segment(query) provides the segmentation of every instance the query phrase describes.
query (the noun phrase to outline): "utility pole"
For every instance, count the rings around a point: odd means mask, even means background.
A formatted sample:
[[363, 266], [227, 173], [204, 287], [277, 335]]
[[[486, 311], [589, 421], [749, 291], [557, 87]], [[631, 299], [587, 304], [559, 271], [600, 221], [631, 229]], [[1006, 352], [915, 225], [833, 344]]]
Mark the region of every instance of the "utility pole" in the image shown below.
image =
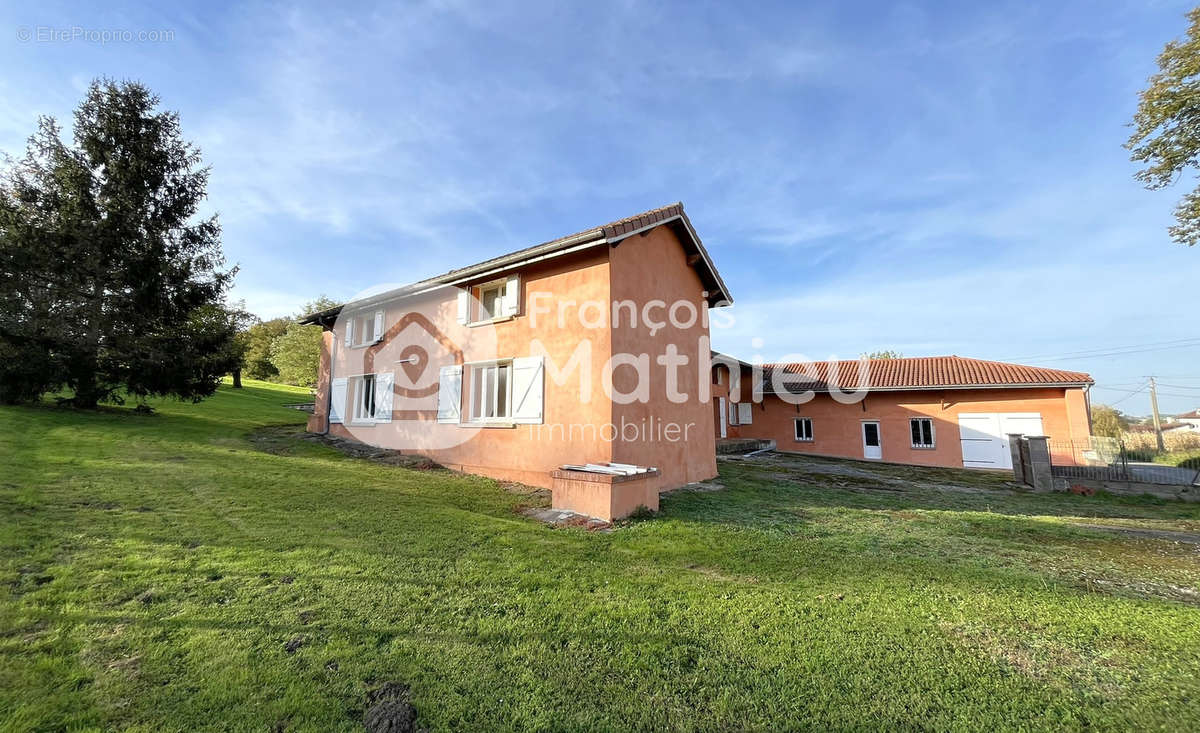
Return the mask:
[[1164, 446], [1156, 389], [1156, 383], [1155, 379], [1152, 375], [1149, 379], [1150, 399], [1152, 410], [1152, 417], [1158, 452], [1160, 453], [1164, 452]]

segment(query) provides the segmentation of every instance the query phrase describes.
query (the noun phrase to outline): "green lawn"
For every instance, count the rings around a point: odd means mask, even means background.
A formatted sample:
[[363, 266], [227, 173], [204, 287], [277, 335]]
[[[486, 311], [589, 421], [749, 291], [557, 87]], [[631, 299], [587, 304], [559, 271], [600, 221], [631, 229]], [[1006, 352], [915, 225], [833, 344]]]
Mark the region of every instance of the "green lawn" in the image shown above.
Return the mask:
[[[380, 465], [294, 438], [251, 439], [261, 425], [300, 424], [303, 414], [278, 407], [307, 393], [254, 382], [197, 405], [163, 402], [150, 417], [119, 408], [88, 415], [50, 408], [0, 408], [0, 543], [0, 724], [5, 729], [361, 729], [366, 690], [388, 679], [410, 684], [420, 724], [431, 729], [1101, 728], [1200, 729], [1200, 554], [1196, 545], [1123, 529], [1200, 534], [1200, 506], [1145, 500], [1013, 494], [997, 478], [896, 469], [917, 483], [911, 489], [813, 472], [784, 461], [722, 465], [726, 491], [665, 496], [662, 515], [602, 533], [548, 528], [518, 514], [529, 499], [490, 480]], [[922, 487], [924, 478], [968, 482], [962, 491]]]

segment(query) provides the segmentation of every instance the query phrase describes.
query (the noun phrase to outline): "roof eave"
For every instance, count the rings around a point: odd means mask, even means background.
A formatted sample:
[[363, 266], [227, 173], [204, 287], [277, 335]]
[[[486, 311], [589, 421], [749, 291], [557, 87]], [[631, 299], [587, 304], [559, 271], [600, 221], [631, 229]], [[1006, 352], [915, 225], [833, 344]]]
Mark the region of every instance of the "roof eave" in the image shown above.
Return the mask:
[[[923, 391], [1000, 389], [1068, 388], [1082, 388], [1094, 385], [1093, 381], [1085, 382], [1045, 382], [1033, 383], [1003, 384], [939, 385], [867, 387], [866, 390], [872, 392], [900, 392]], [[811, 391], [821, 393], [828, 393], [833, 391], [828, 387], [814, 387], [810, 386], [798, 391]], [[856, 391], [856, 387], [849, 386], [844, 388], [838, 388], [844, 391]], [[762, 394], [779, 394], [773, 390], [764, 390]]]
[[706, 299], [711, 307], [722, 307], [734, 304], [733, 298], [716, 267], [690, 221], [683, 212], [667, 218], [653, 222], [634, 230], [605, 238], [609, 244], [616, 245], [632, 236], [646, 232], [663, 225], [673, 225], [681, 227], [704, 264], [706, 272], [711, 278], [715, 287], [706, 290]]

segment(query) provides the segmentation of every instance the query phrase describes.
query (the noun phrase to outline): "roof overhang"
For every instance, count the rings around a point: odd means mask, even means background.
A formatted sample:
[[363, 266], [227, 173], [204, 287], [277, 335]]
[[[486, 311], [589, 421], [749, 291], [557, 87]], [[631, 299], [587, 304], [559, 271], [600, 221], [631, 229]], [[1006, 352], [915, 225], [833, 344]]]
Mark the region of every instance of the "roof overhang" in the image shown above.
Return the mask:
[[[571, 254], [604, 245], [615, 246], [636, 234], [642, 234], [659, 226], [668, 226], [672, 228], [689, 258], [689, 263], [697, 272], [705, 289], [705, 298], [710, 307], [722, 307], [733, 303], [732, 296], [683, 210], [682, 205], [677, 203], [670, 206], [611, 224], [595, 228], [455, 270], [412, 284], [354, 300], [351, 306], [365, 308], [379, 303], [428, 293], [447, 286], [458, 286], [488, 277], [497, 276], [542, 261]], [[341, 306], [302, 317], [301, 325], [331, 326], [342, 310]], [[632, 223], [641, 222], [642, 226], [632, 227]]]
[[[1094, 382], [1041, 382], [1043, 383], [986, 384], [938, 385], [908, 386], [866, 387], [869, 392], [906, 392], [963, 390], [1007, 389], [1068, 388], [1085, 388], [1091, 386]], [[816, 386], [799, 383], [791, 383], [796, 385], [795, 391], [787, 390], [786, 393], [793, 394], [808, 391], [819, 393], [829, 393], [834, 390], [826, 384]], [[851, 386], [837, 387], [844, 392], [856, 391], [859, 387]], [[779, 394], [774, 389], [764, 389], [762, 394]]]

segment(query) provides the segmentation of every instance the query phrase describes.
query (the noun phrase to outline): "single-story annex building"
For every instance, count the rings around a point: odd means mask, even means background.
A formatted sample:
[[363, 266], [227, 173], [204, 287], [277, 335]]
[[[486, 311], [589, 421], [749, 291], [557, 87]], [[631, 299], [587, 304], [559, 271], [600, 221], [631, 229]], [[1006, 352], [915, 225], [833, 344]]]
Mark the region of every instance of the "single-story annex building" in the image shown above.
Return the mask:
[[[1072, 464], [1091, 434], [1089, 390], [1094, 380], [1086, 373], [951, 356], [878, 359], [755, 366], [721, 354], [714, 354], [714, 431], [719, 438], [749, 438], [773, 440], [781, 451], [921, 465], [1001, 469], [1012, 468], [1007, 434], [1048, 435], [1055, 462]], [[812, 398], [802, 402], [795, 397], [808, 392]], [[870, 387], [859, 395], [854, 392], [863, 384]]]

